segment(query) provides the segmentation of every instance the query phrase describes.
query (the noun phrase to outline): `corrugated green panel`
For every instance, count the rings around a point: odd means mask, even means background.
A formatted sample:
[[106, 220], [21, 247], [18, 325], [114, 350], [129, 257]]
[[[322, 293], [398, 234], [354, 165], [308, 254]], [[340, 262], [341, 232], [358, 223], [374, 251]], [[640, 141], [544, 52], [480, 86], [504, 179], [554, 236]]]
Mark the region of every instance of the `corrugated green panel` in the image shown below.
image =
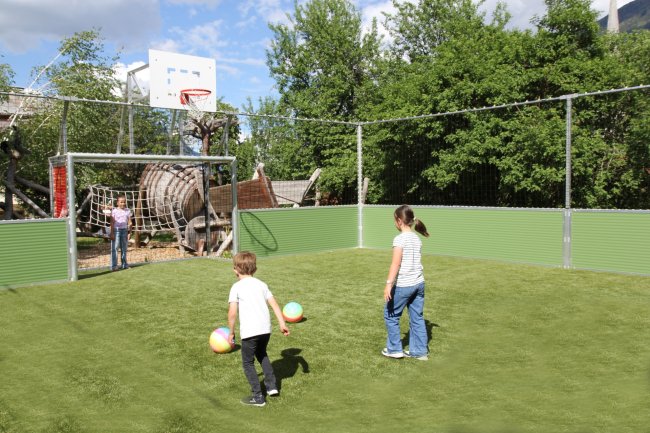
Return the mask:
[[33, 221], [0, 223], [0, 287], [4, 288], [13, 286], [52, 281], [60, 281], [68, 279], [67, 221], [62, 220]]
[[256, 211], [240, 211], [240, 250], [247, 250], [255, 252], [259, 256], [285, 255], [356, 247], [358, 238], [357, 231], [357, 207], [340, 206], [340, 207], [293, 208]]
[[[431, 236], [423, 242], [423, 253], [500, 260], [558, 266], [562, 266], [563, 214], [561, 210], [488, 209], [472, 208], [424, 208], [416, 207], [415, 216], [424, 222]], [[390, 248], [396, 232], [393, 221], [394, 207], [364, 207], [363, 214], [364, 235], [363, 246], [371, 248]]]
[[572, 214], [572, 266], [576, 268], [650, 274], [650, 212], [644, 213], [626, 213], [577, 211]]

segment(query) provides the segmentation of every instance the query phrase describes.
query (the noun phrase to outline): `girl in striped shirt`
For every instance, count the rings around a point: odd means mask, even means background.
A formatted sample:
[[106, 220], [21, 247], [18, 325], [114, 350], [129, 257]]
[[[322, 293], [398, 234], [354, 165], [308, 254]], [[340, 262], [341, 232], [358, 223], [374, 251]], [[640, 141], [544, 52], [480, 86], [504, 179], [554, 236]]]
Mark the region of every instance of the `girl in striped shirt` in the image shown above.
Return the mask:
[[[421, 221], [415, 218], [413, 210], [408, 205], [402, 205], [395, 210], [394, 215], [395, 226], [400, 233], [393, 239], [393, 255], [384, 291], [385, 306], [384, 311], [384, 318], [388, 335], [386, 346], [382, 351], [382, 355], [392, 358], [399, 358], [408, 357], [423, 360], [428, 360], [428, 337], [425, 322], [423, 317], [425, 285], [421, 260], [421, 251], [422, 243], [415, 231], [426, 237], [430, 236], [425, 226]], [[401, 340], [400, 319], [405, 307], [409, 312], [409, 350], [404, 352]]]

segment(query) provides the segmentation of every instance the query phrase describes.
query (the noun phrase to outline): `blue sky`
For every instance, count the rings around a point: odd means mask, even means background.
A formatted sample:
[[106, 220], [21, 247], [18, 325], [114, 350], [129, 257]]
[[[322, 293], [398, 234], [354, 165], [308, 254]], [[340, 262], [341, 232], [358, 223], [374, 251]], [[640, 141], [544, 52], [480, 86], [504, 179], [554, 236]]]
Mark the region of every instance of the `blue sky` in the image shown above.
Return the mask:
[[[215, 58], [217, 67], [217, 95], [240, 110], [249, 96], [257, 106], [258, 97], [278, 96], [266, 65], [266, 50], [273, 35], [267, 23], [288, 23], [286, 15], [294, 11], [294, 0], [4, 0], [0, 1], [0, 63], [8, 63], [15, 72], [15, 86], [26, 87], [31, 84], [33, 67], [47, 65], [57, 54], [57, 48], [61, 40], [79, 31], [100, 28], [109, 54], [120, 52], [119, 75], [126, 78], [126, 72], [148, 62], [148, 48], [198, 56]], [[543, 0], [505, 0], [512, 17], [511, 27], [529, 28], [532, 15], [543, 15], [545, 8]], [[364, 23], [370, 23], [373, 17], [382, 18], [381, 12], [394, 11], [391, 0], [353, 0], [363, 17]], [[593, 0], [593, 7], [606, 16], [609, 6], [609, 0]], [[486, 0], [482, 6], [488, 13], [493, 10], [497, 0]], [[146, 72], [137, 76], [146, 84], [148, 79]], [[618, 0], [618, 8], [632, 0]]]

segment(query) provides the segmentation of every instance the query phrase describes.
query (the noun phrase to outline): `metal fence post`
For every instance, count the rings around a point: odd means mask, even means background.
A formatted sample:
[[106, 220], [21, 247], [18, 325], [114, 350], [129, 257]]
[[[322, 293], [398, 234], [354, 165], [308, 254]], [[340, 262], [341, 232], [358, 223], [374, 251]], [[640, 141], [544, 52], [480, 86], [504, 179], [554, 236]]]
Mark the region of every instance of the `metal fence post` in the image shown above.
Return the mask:
[[237, 182], [237, 161], [235, 158], [231, 163], [231, 190], [233, 207], [231, 219], [232, 231], [233, 236], [232, 247], [231, 251], [233, 256], [239, 252], [240, 245], [239, 244], [240, 240], [239, 235], [239, 216]]
[[572, 216], [571, 201], [572, 158], [572, 99], [573, 95], [566, 95], [566, 133], [565, 156], [565, 208], [563, 214], [563, 268], [568, 269], [572, 266], [571, 248], [572, 244], [571, 233], [571, 220]]
[[61, 153], [65, 154], [68, 152], [67, 147], [67, 116], [69, 108], [69, 101], [65, 100], [64, 103], [62, 116], [61, 121], [61, 125], [59, 146], [57, 150], [57, 155], [60, 155]]
[[67, 183], [67, 201], [68, 213], [67, 217], [68, 221], [68, 244], [69, 252], [68, 256], [69, 276], [70, 281], [75, 281], [78, 279], [77, 260], [77, 255], [76, 222], [77, 217], [76, 208], [75, 186], [74, 169], [74, 160], [71, 154], [66, 154], [66, 161]]
[[363, 192], [363, 163], [362, 140], [362, 125], [357, 123], [357, 169], [358, 207], [358, 248], [363, 248], [363, 207], [364, 203]]

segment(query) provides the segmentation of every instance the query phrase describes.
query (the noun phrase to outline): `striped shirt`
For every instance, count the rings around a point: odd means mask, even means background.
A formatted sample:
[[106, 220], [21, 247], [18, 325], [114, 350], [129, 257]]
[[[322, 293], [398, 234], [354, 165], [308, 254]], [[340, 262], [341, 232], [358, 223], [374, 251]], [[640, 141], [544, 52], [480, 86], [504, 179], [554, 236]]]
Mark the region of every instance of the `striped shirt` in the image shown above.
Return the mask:
[[402, 258], [396, 281], [396, 286], [401, 287], [413, 286], [422, 282], [424, 282], [423, 269], [421, 262], [421, 249], [422, 243], [418, 235], [413, 232], [403, 232], [396, 236], [393, 241], [393, 247], [400, 247], [402, 250]]

